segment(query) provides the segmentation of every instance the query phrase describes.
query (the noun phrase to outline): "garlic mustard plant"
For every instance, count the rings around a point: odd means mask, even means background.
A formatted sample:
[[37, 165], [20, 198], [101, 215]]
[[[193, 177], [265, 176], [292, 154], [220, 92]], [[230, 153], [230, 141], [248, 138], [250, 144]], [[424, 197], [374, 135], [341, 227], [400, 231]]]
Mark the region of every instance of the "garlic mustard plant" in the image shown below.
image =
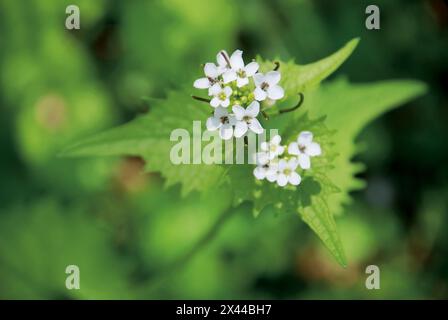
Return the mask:
[[[209, 62], [204, 65], [204, 72], [206, 77], [198, 79], [193, 83], [194, 87], [201, 89], [207, 89], [211, 100], [199, 98], [203, 101], [208, 101], [215, 110], [212, 116], [207, 119], [206, 126], [209, 131], [219, 130], [219, 136], [224, 140], [245, 137], [250, 131], [260, 135], [264, 130], [257, 117], [262, 113], [260, 103], [264, 103], [266, 108], [271, 108], [275, 101], [284, 98], [285, 94], [283, 88], [279, 85], [281, 78], [281, 74], [278, 70], [279, 64], [275, 69], [264, 74], [259, 71], [259, 64], [253, 61], [246, 65], [243, 59], [243, 51], [235, 50], [230, 57], [224, 49], [217, 54], [217, 64]], [[304, 131], [299, 134], [296, 142], [291, 142], [288, 147], [281, 145], [282, 136], [276, 135], [268, 142], [262, 142], [260, 146], [261, 151], [255, 154], [257, 166], [252, 172], [257, 180], [266, 180], [270, 182], [276, 182], [278, 186], [283, 187], [289, 184], [295, 186], [300, 185], [301, 177], [296, 170], [301, 169], [306, 170], [311, 168], [310, 158], [321, 154], [320, 144], [312, 141], [313, 137], [312, 132]]]
[[[145, 160], [147, 170], [160, 173], [164, 178], [167, 186], [179, 185], [183, 196], [195, 191], [203, 193], [220, 191], [229, 196], [228, 207], [239, 207], [244, 203], [252, 203], [252, 213], [256, 217], [268, 207], [277, 214], [295, 213], [314, 231], [341, 266], [348, 266], [335, 219], [350, 199], [350, 192], [363, 185], [355, 173], [359, 172], [359, 165], [352, 162], [357, 134], [372, 120], [383, 113], [423, 94], [427, 89], [425, 84], [411, 79], [360, 84], [352, 84], [346, 80], [323, 81], [330, 75], [349, 57], [358, 44], [359, 39], [353, 39], [329, 56], [310, 64], [300, 65], [292, 61], [275, 61], [259, 58], [255, 61], [244, 60], [242, 51], [237, 50], [230, 55], [221, 50], [216, 56], [216, 60], [202, 66], [204, 75], [192, 83], [194, 87], [203, 90], [204, 97], [192, 96], [205, 104], [205, 109], [190, 101], [189, 88], [170, 90], [165, 98], [154, 101], [150, 111], [128, 123], [73, 143], [62, 151], [61, 155], [70, 157], [85, 156], [136, 155]], [[221, 152], [219, 145], [229, 146], [232, 151], [243, 150], [252, 159], [249, 164], [239, 160], [233, 152]], [[190, 157], [190, 150], [210, 158], [225, 159], [224, 163], [201, 162], [199, 157]], [[202, 122], [206, 122], [206, 129], [220, 133], [211, 139], [201, 140]], [[252, 150], [253, 140], [260, 142], [270, 130], [276, 131], [256, 150]], [[307, 95], [311, 97], [303, 108], [299, 109]], [[299, 99], [295, 106], [286, 107], [292, 101], [297, 101], [297, 95]], [[227, 209], [217, 218], [228, 216]], [[210, 104], [213, 97], [216, 103], [216, 108]], [[254, 129], [263, 133], [254, 135]], [[349, 122], [350, 126], [340, 126]], [[237, 165], [233, 162], [234, 154]]]

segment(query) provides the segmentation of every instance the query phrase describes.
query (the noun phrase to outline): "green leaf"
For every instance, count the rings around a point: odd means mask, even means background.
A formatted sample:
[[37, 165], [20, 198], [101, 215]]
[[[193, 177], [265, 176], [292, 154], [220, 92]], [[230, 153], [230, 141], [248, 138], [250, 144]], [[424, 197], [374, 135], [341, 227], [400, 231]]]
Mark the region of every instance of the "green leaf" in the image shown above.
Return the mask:
[[[206, 131], [204, 127], [205, 121], [211, 112], [210, 106], [192, 99], [188, 90], [174, 92], [170, 92], [165, 100], [156, 101], [152, 106], [149, 113], [134, 120], [129, 123], [85, 139], [68, 147], [60, 154], [64, 156], [105, 156], [134, 155], [143, 157], [146, 161], [146, 167], [148, 171], [160, 172], [166, 179], [166, 187], [179, 183], [182, 185], [182, 194], [184, 195], [194, 190], [205, 191], [221, 183], [225, 170], [222, 166], [201, 164], [191, 165], [175, 165], [170, 160], [170, 154], [172, 147], [179, 141], [170, 141], [171, 132], [176, 129], [185, 129], [193, 138], [193, 121], [200, 121], [201, 132]], [[194, 143], [198, 143], [201, 149], [211, 142], [199, 141], [202, 139], [195, 139]], [[190, 153], [194, 155], [192, 148]], [[190, 160], [194, 161], [191, 156]]]
[[328, 204], [329, 197], [335, 193], [340, 192], [339, 188], [328, 178], [327, 173], [331, 167], [336, 155], [332, 148], [333, 144], [332, 139], [334, 132], [328, 129], [325, 124], [325, 116], [311, 121], [306, 113], [281, 131], [282, 144], [286, 145], [296, 139], [300, 131], [308, 130], [313, 132], [314, 138], [321, 146], [324, 151], [324, 155], [313, 159], [313, 165], [311, 170], [300, 172], [303, 180], [298, 187], [290, 186], [283, 188], [274, 183], [256, 180], [253, 175], [254, 165], [236, 165], [231, 167], [228, 172], [234, 195], [234, 204], [237, 205], [245, 201], [254, 202], [253, 213], [256, 218], [265, 207], [272, 206], [274, 211], [278, 214], [294, 213], [299, 215], [319, 237], [341, 265], [346, 267], [346, 261], [344, 252], [333, 215]]
[[333, 140], [335, 144], [332, 149], [339, 154], [334, 160], [333, 167], [328, 170], [327, 175], [343, 192], [333, 195], [329, 203], [333, 214], [341, 213], [343, 205], [350, 202], [349, 192], [364, 187], [364, 182], [354, 176], [365, 168], [363, 164], [351, 162], [352, 157], [358, 153], [360, 149], [355, 145], [355, 140], [360, 131], [370, 122], [387, 111], [395, 108], [408, 102], [425, 93], [426, 85], [420, 81], [408, 80], [395, 80], [364, 84], [350, 84], [345, 80], [338, 80], [323, 86], [317, 91], [307, 96], [307, 101], [304, 105], [304, 111], [308, 111], [310, 116], [317, 117], [326, 115], [326, 123], [330, 129], [336, 130]]
[[[296, 64], [292, 61], [288, 62], [280, 62], [280, 71], [282, 76], [281, 85], [285, 90], [287, 95], [295, 95], [296, 93], [305, 91], [310, 88], [313, 88], [339, 68], [339, 67], [352, 53], [359, 43], [359, 38], [354, 38], [333, 54], [316, 62], [304, 65], [300, 65]], [[264, 71], [271, 70], [274, 63], [270, 61], [261, 62], [261, 69]]]

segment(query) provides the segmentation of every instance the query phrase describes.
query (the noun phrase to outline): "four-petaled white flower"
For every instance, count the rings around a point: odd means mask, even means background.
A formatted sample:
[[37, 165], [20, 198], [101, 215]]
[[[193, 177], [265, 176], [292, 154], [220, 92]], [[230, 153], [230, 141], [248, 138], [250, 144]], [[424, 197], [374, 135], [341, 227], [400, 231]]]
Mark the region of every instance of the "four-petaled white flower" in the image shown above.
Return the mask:
[[206, 63], [204, 67], [204, 72], [206, 77], [201, 78], [196, 80], [193, 84], [195, 88], [202, 89], [206, 89], [210, 88], [214, 85], [219, 83], [219, 79], [218, 78], [222, 73], [222, 72], [219, 67], [218, 67], [213, 63]]
[[278, 163], [277, 159], [271, 160], [269, 161], [267, 153], [261, 152], [257, 154], [257, 166], [254, 170], [253, 173], [257, 180], [262, 180], [266, 178], [268, 181], [273, 182], [277, 179], [277, 173]]
[[289, 144], [288, 148], [288, 152], [293, 155], [297, 155], [299, 164], [302, 169], [309, 169], [311, 165], [310, 162], [310, 157], [317, 156], [321, 154], [321, 148], [319, 144], [313, 141], [313, 134], [308, 131], [302, 131], [298, 137], [297, 142], [293, 142]]
[[219, 134], [222, 139], [227, 140], [233, 137], [233, 126], [236, 121], [234, 116], [229, 114], [226, 108], [221, 107], [217, 107], [214, 112], [213, 116], [208, 118], [206, 124], [207, 130], [212, 131], [219, 129]]
[[279, 186], [286, 186], [288, 183], [292, 185], [299, 185], [301, 181], [301, 177], [300, 176], [296, 171], [296, 169], [298, 165], [297, 161], [295, 158], [291, 158], [291, 159], [287, 161], [288, 160], [281, 159], [278, 164], [276, 181]]
[[230, 97], [232, 93], [232, 89], [231, 88], [227, 86], [223, 88], [220, 84], [217, 83], [212, 86], [209, 90], [209, 94], [213, 96], [213, 97], [210, 102], [210, 105], [215, 108], [219, 106], [226, 107], [228, 107], [230, 103]]
[[237, 105], [232, 108], [233, 112], [235, 115], [237, 121], [235, 127], [234, 135], [238, 138], [243, 136], [249, 129], [257, 134], [261, 134], [264, 130], [259, 122], [256, 118], [258, 114], [260, 109], [260, 105], [257, 101], [253, 101], [245, 110], [243, 107]]
[[254, 91], [254, 96], [257, 101], [262, 101], [268, 98], [272, 100], [277, 100], [283, 98], [284, 94], [284, 90], [278, 84], [280, 80], [281, 76], [278, 71], [271, 71], [263, 75], [262, 73], [258, 73], [253, 76], [256, 88]]
[[223, 73], [222, 77], [225, 84], [236, 80], [238, 87], [243, 87], [249, 83], [249, 78], [255, 75], [258, 70], [259, 66], [257, 62], [252, 62], [246, 65], [244, 63], [242, 56], [243, 51], [239, 50], [235, 50], [230, 58], [230, 63], [231, 69]]
[[262, 142], [260, 146], [261, 150], [267, 153], [270, 160], [271, 160], [283, 154], [285, 147], [280, 145], [281, 139], [280, 135], [276, 135], [269, 141], [271, 142]]

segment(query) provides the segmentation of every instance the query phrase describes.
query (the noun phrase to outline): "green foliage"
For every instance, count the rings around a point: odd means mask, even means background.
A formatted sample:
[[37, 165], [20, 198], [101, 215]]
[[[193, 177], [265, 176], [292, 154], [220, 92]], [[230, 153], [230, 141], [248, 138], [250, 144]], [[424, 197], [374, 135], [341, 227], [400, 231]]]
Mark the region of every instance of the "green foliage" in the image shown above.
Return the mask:
[[[119, 84], [116, 89], [126, 94], [126, 99], [136, 103], [141, 96], [149, 94], [149, 90], [160, 91], [170, 84], [179, 84], [200, 70], [198, 65], [224, 47], [233, 46], [233, 35], [236, 24], [236, 8], [224, 0], [215, 0], [212, 5], [204, 5], [202, 0], [185, 1], [181, 0], [169, 0], [165, 1], [138, 1], [122, 4], [123, 10], [123, 25], [121, 41], [127, 49], [127, 53], [123, 58], [125, 66], [124, 73], [117, 80]], [[141, 30], [144, 30], [144, 42], [142, 38]], [[182, 72], [178, 72], [181, 67]]]
[[[45, 2], [30, 2], [26, 6], [19, 2], [0, 2], [0, 12], [9, 12], [1, 17], [0, 28], [4, 30], [13, 30], [18, 32], [1, 32], [2, 43], [8, 43], [9, 49], [1, 52], [0, 66], [3, 71], [0, 77], [0, 92], [5, 108], [13, 107], [9, 115], [2, 115], [15, 132], [18, 152], [38, 181], [46, 181], [57, 190], [65, 190], [69, 193], [97, 190], [104, 186], [110, 166], [110, 161], [61, 159], [55, 162], [55, 155], [62, 147], [80, 135], [100, 130], [112, 125], [117, 114], [111, 109], [112, 101], [106, 90], [95, 74], [88, 52], [85, 47], [67, 32], [62, 18], [69, 1], [58, 1], [57, 3]], [[101, 16], [105, 6], [105, 0], [93, 2], [83, 0], [76, 3], [83, 13], [82, 21], [84, 30], [88, 30]], [[29, 23], [18, 26], [17, 21], [29, 21]]]
[[338, 80], [321, 88], [309, 97], [310, 102], [305, 108], [313, 116], [321, 116], [326, 115], [329, 128], [336, 130], [333, 140], [335, 144], [332, 149], [340, 155], [334, 160], [333, 167], [327, 173], [329, 178], [343, 191], [332, 196], [331, 204], [332, 212], [336, 214], [342, 211], [342, 205], [349, 202], [349, 192], [363, 187], [365, 183], [354, 176], [363, 169], [363, 164], [351, 162], [351, 158], [359, 151], [354, 141], [361, 130], [370, 122], [387, 111], [397, 107], [423, 94], [426, 90], [426, 86], [423, 82], [409, 80], [387, 81], [365, 84], [351, 84], [344, 80]]
[[[33, 206], [18, 206], [7, 209], [0, 216], [0, 262], [1, 293], [6, 295], [1, 298], [8, 298], [33, 299], [37, 298], [56, 299], [68, 298], [73, 299], [92, 299], [131, 298], [128, 287], [128, 267], [110, 245], [111, 235], [97, 219], [85, 214], [86, 208], [72, 205], [61, 214], [63, 210], [61, 204], [45, 198]], [[66, 267], [73, 264], [78, 266], [80, 270], [80, 290], [67, 290], [65, 283], [67, 275], [64, 271]]]
[[[387, 17], [394, 17], [393, 26], [374, 31], [364, 28], [366, 1], [302, 1], [168, 0], [160, 1], [53, 0], [47, 1], [0, 1], [0, 297], [7, 299], [95, 298], [182, 299], [444, 299], [448, 298], [448, 237], [443, 229], [447, 224], [448, 156], [444, 138], [448, 136], [447, 115], [448, 96], [445, 85], [448, 67], [448, 31], [442, 1], [376, 0]], [[273, 184], [257, 184], [252, 177], [253, 166], [206, 166], [224, 170], [219, 190], [187, 189], [196, 176], [165, 189], [167, 171], [181, 168], [165, 166], [162, 173], [144, 173], [142, 159], [127, 157], [57, 158], [57, 154], [65, 145], [129, 120], [148, 109], [171, 107], [164, 101], [167, 87], [174, 93], [198, 108], [211, 109], [190, 99], [192, 78], [202, 74], [201, 63], [214, 60], [217, 50], [241, 48], [247, 60], [260, 54], [264, 72], [274, 68], [272, 61], [282, 60], [283, 83], [291, 75], [289, 96], [267, 111], [272, 117], [262, 127], [279, 129], [285, 143], [294, 137], [305, 124], [324, 128], [315, 138], [320, 142], [329, 133], [323, 156], [314, 158], [300, 189], [277, 189]], [[348, 263], [343, 269], [294, 211], [293, 204], [315, 197], [326, 202], [335, 218]], [[329, 55], [353, 35], [363, 40], [337, 74], [349, 75], [349, 80], [333, 77], [319, 85], [295, 86], [307, 76], [302, 65]], [[385, 79], [422, 79], [431, 90], [423, 97], [368, 124], [375, 116], [410, 99], [412, 90], [424, 89], [419, 82], [383, 81]], [[81, 266], [81, 290], [66, 290], [64, 269], [68, 263]], [[365, 267], [373, 262], [381, 268], [381, 290], [365, 290]], [[65, 7], [71, 3], [80, 6], [81, 30], [65, 29]], [[297, 89], [306, 96], [299, 110], [275, 116], [279, 109], [292, 107], [297, 101]], [[336, 188], [325, 197], [319, 190], [323, 176]], [[235, 206], [217, 229], [213, 227], [234, 202]], [[252, 197], [265, 189], [274, 192], [272, 196]], [[238, 172], [241, 177], [233, 191], [229, 188]], [[189, 254], [199, 241], [204, 244], [193, 255]], [[367, 182], [367, 188], [349, 195], [348, 191], [359, 189]], [[239, 206], [235, 190], [245, 199]], [[277, 207], [278, 199], [284, 200], [283, 209]], [[159, 170], [147, 162], [148, 171]], [[289, 194], [298, 199], [287, 203]], [[356, 175], [365, 166], [369, 170]]]
[[[166, 179], [166, 187], [179, 183], [182, 185], [182, 194], [185, 195], [194, 190], [205, 191], [217, 185], [221, 181], [225, 171], [223, 167], [203, 164], [193, 165], [175, 165], [170, 160], [170, 152], [172, 147], [176, 142], [170, 140], [172, 131], [179, 128], [187, 130], [191, 137], [193, 136], [193, 121], [201, 121], [202, 130], [205, 130], [204, 124], [210, 113], [209, 107], [192, 99], [186, 88], [182, 91], [170, 91], [166, 99], [157, 101], [151, 106], [151, 112], [144, 116], [140, 117], [129, 123], [83, 140], [65, 149], [61, 155], [66, 156], [88, 156], [133, 155], [142, 156], [147, 162], [146, 164], [148, 171], [159, 171]], [[197, 140], [194, 142], [201, 143], [203, 148], [208, 143]]]
[[[247, 165], [224, 166], [220, 165], [173, 165], [170, 160], [170, 151], [175, 142], [170, 141], [171, 132], [178, 128], [184, 128], [193, 137], [192, 127], [193, 121], [201, 121], [202, 127], [210, 113], [210, 108], [189, 98], [190, 86], [175, 92], [169, 92], [166, 98], [156, 102], [152, 105], [149, 113], [127, 124], [83, 140], [67, 148], [61, 154], [65, 156], [97, 156], [130, 154], [143, 157], [147, 162], [147, 170], [160, 172], [166, 179], [166, 185], [181, 184], [183, 195], [195, 190], [201, 192], [219, 187], [228, 187], [233, 194], [233, 204], [237, 205], [245, 201], [254, 202], [254, 214], [257, 215], [265, 206], [273, 205], [277, 213], [297, 213], [320, 238], [341, 265], [346, 266], [345, 256], [334, 219], [334, 214], [340, 211], [341, 205], [347, 201], [349, 192], [360, 186], [354, 175], [360, 168], [349, 161], [355, 152], [354, 140], [360, 129], [380, 114], [423, 93], [425, 89], [423, 84], [411, 81], [388, 82], [377, 84], [352, 86], [345, 82], [338, 81], [317, 90], [312, 90], [342, 64], [352, 52], [359, 41], [355, 38], [334, 54], [315, 63], [302, 66], [292, 63], [281, 63], [282, 85], [286, 90], [287, 96], [292, 97], [298, 92], [305, 92], [306, 104], [295, 115], [285, 114], [266, 124], [266, 128], [278, 128], [283, 138], [283, 144], [295, 139], [300, 131], [309, 130], [313, 132], [316, 140], [321, 144], [324, 154], [313, 162], [313, 169], [304, 175], [302, 185], [284, 189], [265, 182], [255, 181], [252, 175], [253, 166]], [[273, 62], [262, 62], [262, 70], [273, 67]], [[290, 97], [279, 103], [280, 108], [291, 101]], [[202, 147], [209, 143], [201, 142]]]
[[[304, 65], [299, 65], [291, 61], [287, 63], [281, 62], [279, 71], [282, 73], [282, 85], [288, 95], [293, 95], [298, 92], [302, 92], [314, 87], [330, 75], [350, 56], [357, 46], [359, 42], [358, 37], [350, 41], [337, 51], [331, 55], [316, 62]], [[265, 61], [261, 63], [261, 69], [267, 70], [274, 64], [271, 62]]]
[[334, 219], [327, 202], [328, 197], [339, 190], [326, 175], [335, 156], [332, 150], [332, 138], [333, 132], [327, 129], [324, 123], [324, 117], [311, 121], [306, 114], [291, 122], [281, 134], [284, 140], [282, 143], [286, 144], [296, 139], [299, 132], [307, 130], [313, 132], [315, 139], [321, 146], [323, 150], [327, 150], [324, 156], [313, 159], [313, 165], [311, 170], [302, 173], [302, 182], [298, 187], [291, 186], [284, 188], [279, 187], [275, 184], [257, 180], [252, 177], [253, 165], [239, 165], [229, 168], [229, 174], [235, 197], [235, 205], [247, 200], [252, 201], [254, 205], [253, 213], [256, 217], [265, 207], [272, 205], [275, 212], [279, 214], [286, 213], [296, 213], [313, 229], [342, 266], [346, 264], [344, 253], [336, 228]]

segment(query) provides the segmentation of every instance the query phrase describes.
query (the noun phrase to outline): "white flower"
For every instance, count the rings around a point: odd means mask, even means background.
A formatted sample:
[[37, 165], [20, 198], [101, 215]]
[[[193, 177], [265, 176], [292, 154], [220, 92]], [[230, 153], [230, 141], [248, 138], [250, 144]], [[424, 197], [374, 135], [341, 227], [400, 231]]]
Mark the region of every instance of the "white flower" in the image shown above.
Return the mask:
[[250, 128], [253, 132], [257, 134], [261, 134], [264, 130], [259, 122], [256, 118], [259, 112], [260, 105], [257, 101], [253, 101], [245, 110], [243, 107], [237, 105], [232, 108], [233, 112], [235, 115], [237, 121], [235, 126], [235, 130], [234, 135], [238, 138], [244, 135]]
[[214, 112], [213, 116], [208, 118], [206, 124], [207, 130], [212, 131], [220, 129], [219, 134], [222, 139], [227, 140], [233, 137], [233, 126], [236, 122], [234, 116], [229, 114], [226, 108], [221, 107], [217, 107]]
[[193, 85], [195, 88], [202, 89], [207, 89], [220, 82], [219, 81], [218, 77], [222, 74], [222, 71], [213, 63], [206, 63], [204, 67], [204, 72], [206, 76], [207, 77], [201, 78], [196, 80]]
[[227, 71], [232, 67], [227, 63], [230, 62], [230, 59], [226, 51], [225, 50], [221, 50], [217, 55], [216, 59], [217, 59], [218, 66], [217, 67], [220, 73], [221, 74], [222, 74], [226, 71]]
[[257, 167], [254, 169], [253, 173], [257, 180], [262, 180], [266, 178], [268, 181], [272, 182], [276, 181], [277, 177], [278, 161], [273, 160], [275, 161], [267, 161], [263, 163], [259, 163]]
[[269, 162], [270, 161], [269, 157], [269, 153], [265, 152], [258, 152], [253, 154], [253, 157], [257, 165], [263, 165]]
[[295, 171], [298, 165], [297, 160], [293, 158], [288, 161], [287, 161], [283, 159], [279, 161], [277, 171], [278, 169], [277, 177], [276, 181], [279, 186], [285, 186], [289, 183], [292, 185], [299, 185], [301, 181], [301, 178], [299, 174]]
[[310, 169], [310, 157], [317, 156], [321, 154], [321, 148], [319, 144], [313, 141], [313, 134], [308, 131], [302, 131], [298, 137], [297, 142], [292, 142], [288, 147], [288, 152], [293, 155], [297, 155], [299, 164], [302, 169]]
[[256, 87], [254, 94], [256, 100], [262, 101], [268, 98], [272, 100], [277, 100], [283, 98], [284, 94], [284, 90], [278, 84], [280, 80], [281, 76], [279, 72], [275, 71], [271, 71], [263, 75], [262, 73], [258, 73], [253, 76]]
[[222, 88], [220, 84], [217, 83], [212, 86], [209, 90], [209, 94], [213, 97], [211, 101], [210, 100], [210, 105], [215, 108], [219, 106], [226, 107], [228, 107], [230, 103], [230, 95], [232, 94], [232, 90], [231, 88], [227, 86], [223, 88]]
[[269, 159], [271, 160], [283, 154], [285, 147], [280, 145], [281, 139], [280, 135], [276, 135], [269, 141], [271, 142], [262, 142], [260, 146], [262, 151], [265, 151], [268, 155]]
[[257, 72], [259, 67], [258, 63], [254, 62], [249, 63], [245, 66], [242, 56], [243, 51], [239, 50], [235, 50], [230, 58], [230, 63], [231, 69], [227, 71], [222, 75], [224, 83], [227, 83], [236, 80], [238, 87], [243, 87], [249, 83], [249, 77], [253, 76]]

